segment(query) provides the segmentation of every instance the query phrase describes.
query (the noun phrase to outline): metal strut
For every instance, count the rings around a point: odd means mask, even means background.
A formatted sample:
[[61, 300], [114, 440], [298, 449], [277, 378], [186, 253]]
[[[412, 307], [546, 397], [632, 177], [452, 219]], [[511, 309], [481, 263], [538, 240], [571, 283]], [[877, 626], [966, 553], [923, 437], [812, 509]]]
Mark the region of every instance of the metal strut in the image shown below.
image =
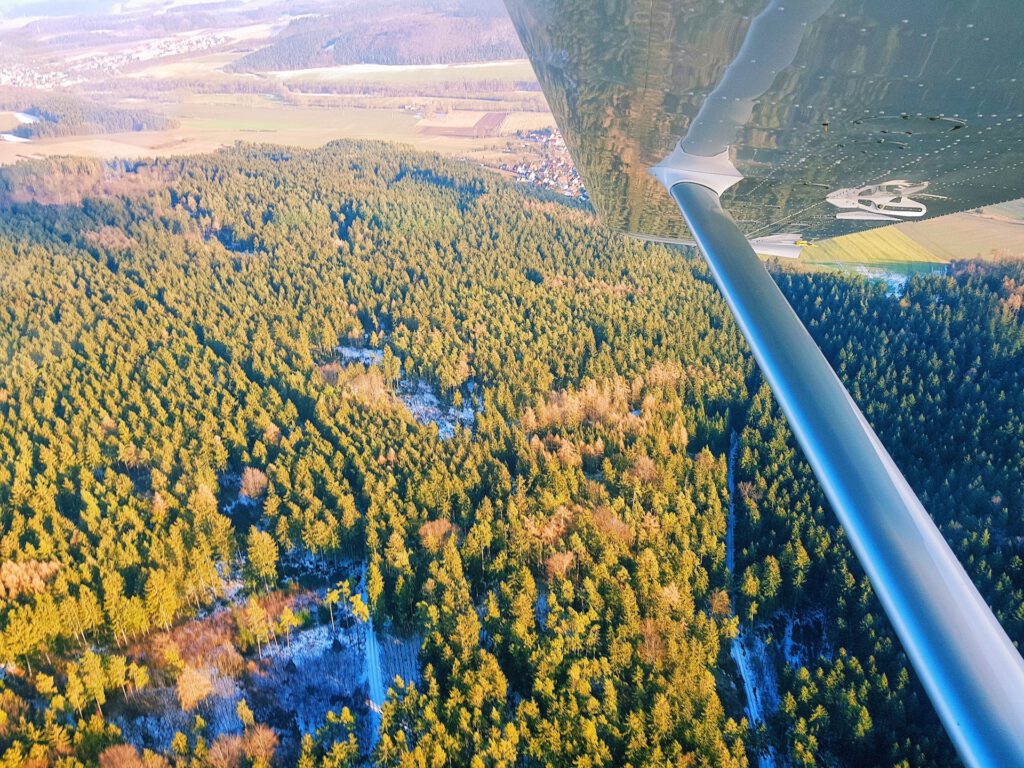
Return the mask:
[[851, 543], [934, 706], [965, 764], [980, 768], [1024, 767], [1024, 661], [832, 368], [731, 217], [721, 206], [716, 191], [687, 181], [670, 188], [744, 336]]

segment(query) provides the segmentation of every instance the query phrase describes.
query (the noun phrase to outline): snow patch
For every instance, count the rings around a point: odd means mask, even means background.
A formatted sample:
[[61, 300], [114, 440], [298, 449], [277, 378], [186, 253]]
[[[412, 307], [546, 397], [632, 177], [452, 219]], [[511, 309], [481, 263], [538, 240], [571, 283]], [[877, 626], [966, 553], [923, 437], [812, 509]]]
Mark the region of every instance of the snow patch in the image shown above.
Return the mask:
[[535, 609], [536, 620], [542, 631], [547, 629], [548, 607], [548, 592], [546, 588], [540, 586], [538, 593]]
[[[778, 682], [775, 675], [774, 665], [767, 643], [756, 631], [741, 630], [733, 642], [730, 653], [740, 671], [746, 696], [748, 719], [754, 729], [766, 720], [767, 716], [777, 710], [779, 705]], [[773, 762], [766, 763], [761, 759], [761, 765], [773, 765]]]
[[[778, 686], [774, 668], [766, 644], [756, 631], [741, 628], [730, 646], [730, 654], [737, 666], [745, 694], [747, 719], [751, 730], [755, 731], [778, 706], [779, 701]], [[731, 436], [728, 464], [727, 485], [729, 493], [726, 539], [726, 564], [730, 574], [735, 572], [735, 469], [739, 454], [739, 436], [734, 431]], [[777, 757], [773, 748], [769, 748], [765, 753], [756, 755], [759, 768], [776, 768]]]
[[909, 279], [909, 275], [904, 273], [892, 272], [878, 268], [857, 265], [855, 268], [856, 273], [870, 280], [876, 280], [885, 282], [887, 287], [887, 291], [886, 295], [890, 297], [897, 297], [902, 296], [906, 285]]
[[346, 364], [358, 362], [368, 366], [381, 364], [383, 360], [383, 349], [359, 347], [343, 345], [337, 347], [336, 351], [340, 357], [342, 362]]
[[[396, 389], [396, 395], [417, 422], [424, 425], [432, 423], [437, 424], [439, 435], [442, 439], [451, 439], [459, 425], [472, 429], [476, 414], [473, 404], [465, 404], [459, 407], [445, 403], [439, 396], [431, 383], [422, 379], [403, 379], [399, 380]], [[342, 345], [335, 348], [341, 362], [347, 365], [357, 363], [369, 366], [373, 366], [382, 364], [384, 350], [380, 348]], [[472, 381], [468, 381], [465, 388], [471, 396], [477, 385]]]
[[826, 632], [826, 618], [823, 611], [818, 610], [795, 615], [783, 614], [784, 624], [781, 648], [785, 663], [794, 669], [808, 667], [818, 658], [830, 660], [834, 654]]
[[397, 396], [417, 421], [422, 424], [436, 423], [441, 439], [451, 439], [459, 425], [471, 428], [475, 419], [475, 410], [470, 404], [457, 407], [443, 403], [430, 383], [422, 380], [400, 381], [397, 390]]
[[[347, 706], [356, 714], [365, 713], [365, 684], [358, 673], [362, 665], [363, 648], [356, 627], [345, 628], [339, 621], [335, 632], [330, 624], [292, 633], [290, 648], [285, 638], [279, 638], [277, 644], [264, 649], [265, 657], [262, 674], [252, 677], [252, 703], [258, 719], [281, 729], [295, 728], [301, 734], [313, 733], [324, 721], [329, 710], [337, 712]], [[366, 718], [360, 718], [363, 728], [359, 738], [364, 744], [371, 735], [366, 727]]]
[[237, 703], [243, 697], [238, 682], [209, 669], [212, 680], [212, 692], [193, 712], [186, 712], [181, 710], [174, 687], [164, 687], [145, 689], [130, 696], [128, 702], [128, 710], [113, 717], [112, 721], [121, 731], [126, 742], [137, 747], [165, 753], [170, 751], [172, 740], [176, 731], [189, 733], [196, 715], [201, 715], [207, 724], [204, 735], [210, 742], [223, 734], [241, 734], [243, 727], [237, 715]]
[[[407, 639], [400, 639], [384, 631], [375, 629], [372, 614], [367, 622], [356, 622], [354, 629], [358, 635], [359, 645], [363, 651], [361, 667], [368, 694], [367, 703], [370, 713], [371, 726], [370, 735], [370, 748], [374, 748], [379, 737], [382, 709], [389, 689], [397, 676], [405, 683], [418, 681], [418, 655], [421, 644], [420, 638], [414, 636]], [[366, 567], [364, 563], [360, 578], [359, 593], [364, 603], [370, 605], [367, 588]]]

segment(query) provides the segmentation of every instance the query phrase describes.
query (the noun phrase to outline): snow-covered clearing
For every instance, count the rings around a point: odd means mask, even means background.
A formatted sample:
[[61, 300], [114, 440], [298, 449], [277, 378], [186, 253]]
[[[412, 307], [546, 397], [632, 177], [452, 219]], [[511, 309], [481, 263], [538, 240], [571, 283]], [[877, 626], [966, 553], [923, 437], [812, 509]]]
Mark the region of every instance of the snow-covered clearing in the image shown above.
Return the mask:
[[[831, 659], [833, 651], [827, 637], [825, 615], [822, 610], [793, 614], [780, 611], [767, 620], [748, 627], [741, 627], [729, 651], [737, 666], [745, 693], [747, 719], [751, 729], [756, 730], [780, 706], [779, 681], [779, 670], [783, 665], [795, 670], [809, 666], [818, 658]], [[726, 537], [726, 562], [728, 570], [735, 575], [735, 467], [739, 457], [739, 437], [734, 431], [731, 441], [728, 465], [728, 488], [730, 497]], [[759, 768], [772, 768], [785, 761], [780, 759], [772, 747], [767, 752], [756, 757]]]
[[238, 681], [211, 671], [213, 691], [194, 712], [183, 711], [179, 705], [174, 687], [162, 687], [146, 689], [131, 695], [129, 699], [130, 708], [114, 715], [111, 720], [120, 729], [128, 743], [160, 752], [169, 752], [175, 732], [190, 733], [196, 715], [201, 715], [208, 725], [204, 731], [209, 742], [222, 735], [241, 734], [243, 727], [236, 710], [237, 704], [244, 695]]
[[892, 297], [898, 297], [902, 295], [909, 278], [909, 274], [889, 271], [874, 267], [869, 267], [862, 265], [857, 265], [855, 268], [856, 273], [870, 280], [879, 280], [885, 282], [887, 287], [887, 296]]
[[[207, 723], [202, 734], [209, 744], [221, 736], [240, 734], [244, 731], [236, 709], [243, 698], [253, 711], [257, 722], [272, 726], [281, 741], [281, 754], [292, 759], [304, 734], [313, 733], [324, 724], [328, 713], [348, 708], [357, 718], [357, 736], [365, 755], [376, 745], [381, 719], [381, 709], [396, 676], [404, 683], [417, 681], [420, 637], [402, 638], [355, 617], [352, 604], [344, 599], [333, 606], [333, 624], [322, 605], [326, 590], [272, 593], [261, 598], [272, 622], [286, 605], [311, 623], [241, 653], [235, 629], [249, 602], [238, 581], [231, 581], [217, 606], [142, 648], [144, 656], [163, 659], [164, 647], [176, 648], [183, 666], [197, 670], [211, 681], [212, 691], [191, 711], [183, 711], [178, 699], [176, 678], [180, 672], [158, 674], [153, 685], [129, 696], [125, 703], [111, 695], [110, 716], [132, 745], [167, 752], [176, 731], [191, 734], [197, 714]], [[312, 561], [299, 563], [298, 571], [323, 575], [322, 583], [334, 584], [339, 578], [354, 580], [353, 590], [368, 602], [365, 585], [365, 564], [342, 561], [314, 569]]]
[[[292, 633], [290, 647], [285, 637], [265, 651], [266, 661], [262, 674], [254, 679], [254, 707], [259, 715], [264, 710], [275, 727], [292, 727], [299, 734], [311, 733], [324, 722], [328, 711], [339, 711], [346, 706], [358, 716], [361, 727], [358, 736], [365, 749], [373, 749], [379, 733], [381, 709], [396, 674], [405, 682], [417, 680], [420, 638], [401, 639], [375, 627], [372, 621], [358, 622], [346, 606], [335, 606], [335, 621]], [[360, 591], [366, 601], [365, 590]]]
[[[432, 384], [422, 379], [409, 379], [401, 378], [397, 384], [395, 394], [419, 424], [437, 424], [439, 436], [443, 439], [449, 439], [453, 437], [458, 426], [473, 428], [476, 412], [469, 397], [466, 404], [457, 407], [442, 400]], [[368, 367], [381, 365], [383, 358], [383, 349], [379, 348], [343, 345], [335, 348], [341, 362], [346, 365], [359, 363]], [[472, 393], [475, 388], [475, 382], [469, 382], [466, 386], [467, 392]]]
[[[261, 672], [253, 677], [253, 705], [258, 716], [266, 712], [268, 722], [279, 728], [293, 728], [300, 734], [312, 733], [323, 723], [329, 711], [339, 712], [345, 706], [358, 715], [366, 709], [365, 683], [358, 671], [362, 668], [365, 651], [361, 628], [356, 626], [346, 628], [338, 621], [337, 631], [333, 631], [330, 623], [292, 634], [290, 648], [284, 637], [265, 653], [267, 662]], [[364, 744], [371, 735], [368, 729], [361, 736]]]
[[[730, 654], [737, 666], [745, 693], [747, 719], [751, 730], [756, 731], [770, 713], [776, 709], [779, 701], [778, 684], [773, 666], [764, 641], [758, 635], [756, 629], [741, 628], [730, 649]], [[726, 544], [726, 564], [731, 574], [735, 571], [735, 469], [739, 452], [739, 437], [734, 431], [731, 437], [727, 481], [730, 500], [727, 521]], [[774, 750], [770, 748], [766, 753], [757, 755], [759, 768], [774, 768], [777, 762]]]
[[476, 414], [472, 406], [466, 405], [459, 408], [443, 403], [429, 383], [422, 380], [400, 381], [397, 390], [397, 396], [420, 424], [436, 423], [440, 438], [445, 439], [453, 438], [457, 425], [472, 427]]
[[376, 348], [368, 348], [342, 345], [337, 347], [336, 351], [340, 357], [342, 363], [347, 364], [358, 362], [368, 366], [373, 365], [379, 365], [383, 360], [383, 350]]
[[803, 667], [808, 667], [818, 658], [829, 660], [833, 657], [833, 650], [827, 636], [825, 615], [822, 610], [793, 615], [787, 613], [780, 616], [784, 623], [781, 646], [784, 663], [797, 670]]

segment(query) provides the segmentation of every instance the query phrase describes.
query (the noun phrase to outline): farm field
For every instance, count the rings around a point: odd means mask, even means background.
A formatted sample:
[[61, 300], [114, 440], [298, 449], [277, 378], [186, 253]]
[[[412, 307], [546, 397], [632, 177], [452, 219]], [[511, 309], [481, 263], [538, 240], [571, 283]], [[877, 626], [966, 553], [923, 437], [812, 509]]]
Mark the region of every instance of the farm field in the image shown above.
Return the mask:
[[867, 264], [907, 263], [938, 263], [945, 261], [926, 247], [910, 237], [899, 227], [890, 226], [817, 242], [803, 249], [799, 261], [808, 264], [830, 264], [852, 262]]
[[856, 264], [909, 271], [926, 267], [930, 264], [944, 264], [957, 259], [1016, 257], [1024, 257], [1024, 221], [1020, 218], [1024, 212], [1024, 205], [1008, 204], [976, 212], [957, 214], [921, 222], [889, 226], [818, 242], [804, 248], [798, 263], [808, 266], [825, 266], [841, 264]]
[[[504, 137], [516, 131], [547, 127], [552, 124], [550, 114], [510, 113], [502, 124], [499, 136], [476, 138], [461, 130], [448, 133], [428, 130], [425, 126], [443, 126], [450, 123], [442, 119], [430, 121], [421, 126], [418, 118], [407, 110], [364, 108], [345, 106], [327, 107], [295, 106], [260, 95], [207, 94], [191, 97], [179, 103], [152, 106], [154, 110], [176, 119], [179, 126], [168, 130], [71, 136], [34, 140], [29, 143], [0, 143], [0, 165], [35, 157], [71, 155], [103, 159], [178, 155], [208, 152], [238, 142], [269, 143], [310, 148], [338, 139], [377, 140], [407, 144], [424, 151], [433, 151], [476, 159], [482, 162], [501, 156], [508, 144]], [[451, 115], [451, 126], [474, 125], [484, 113], [457, 112]], [[10, 128], [17, 127], [13, 117]]]
[[[401, 62], [300, 66], [260, 69], [238, 64], [254, 52], [285, 38], [302, 19], [289, 4], [272, 2], [265, 7], [214, 16], [167, 10], [177, 22], [151, 21], [145, 8], [126, 3], [122, 13], [139, 21], [130, 33], [82, 33], [57, 19], [39, 23], [28, 17], [8, 20], [0, 30], [5, 41], [29, 36], [36, 44], [14, 69], [0, 71], [0, 98], [5, 102], [0, 117], [0, 132], [10, 132], [20, 125], [13, 111], [38, 110], [54, 97], [70, 99], [92, 115], [105, 109], [155, 113], [175, 120], [173, 127], [140, 130], [92, 125], [83, 130], [70, 129], [20, 142], [0, 141], [0, 165], [55, 155], [76, 155], [101, 159], [154, 157], [208, 152], [241, 141], [311, 148], [339, 139], [382, 140], [472, 159], [489, 166], [504, 166], [515, 132], [554, 128], [529, 63], [515, 45], [493, 60], [465, 58], [465, 63]], [[437, 40], [427, 40], [420, 49], [426, 55], [446, 56], [454, 34], [443, 23]], [[535, 148], [517, 140], [519, 158], [536, 155]], [[404, 33], [400, 24], [388, 32], [398, 41]], [[327, 15], [325, 23], [348, 23]], [[399, 14], [403, 24], [416, 14]], [[438, 19], [427, 12], [423, 22]]]
[[944, 262], [954, 259], [977, 258], [986, 259], [1005, 255], [1016, 256], [1024, 255], [1024, 221], [1009, 219], [991, 212], [981, 213], [968, 213], [939, 218], [935, 220], [899, 227], [906, 236]]

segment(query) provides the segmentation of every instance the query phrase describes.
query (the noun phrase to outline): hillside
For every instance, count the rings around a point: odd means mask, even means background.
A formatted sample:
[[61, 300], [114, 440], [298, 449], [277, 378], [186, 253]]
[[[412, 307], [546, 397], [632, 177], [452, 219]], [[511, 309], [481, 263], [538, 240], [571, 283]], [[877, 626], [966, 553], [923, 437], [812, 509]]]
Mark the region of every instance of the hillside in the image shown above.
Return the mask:
[[[132, 163], [40, 162], [3, 170], [0, 257], [0, 756], [5, 765], [128, 766], [411, 765], [670, 765], [749, 766], [768, 747], [795, 765], [953, 765], [956, 757], [700, 258], [608, 234], [579, 203], [482, 173], [470, 165], [377, 143], [341, 143], [314, 150], [242, 145], [210, 155]], [[916, 277], [894, 296], [883, 284], [835, 275], [776, 276], [1015, 640], [1024, 642], [1024, 318], [1022, 265], [970, 263], [945, 276]], [[731, 642], [739, 635], [760, 653], [762, 716], [754, 728]]]
[[350, 64], [413, 65], [498, 61], [525, 57], [513, 27], [502, 5], [495, 0], [452, 0], [446, 2], [419, 0], [415, 2], [385, 2], [357, 9], [353, 7], [293, 21], [269, 45], [243, 57], [231, 66], [235, 71], [254, 72], [307, 69]]

